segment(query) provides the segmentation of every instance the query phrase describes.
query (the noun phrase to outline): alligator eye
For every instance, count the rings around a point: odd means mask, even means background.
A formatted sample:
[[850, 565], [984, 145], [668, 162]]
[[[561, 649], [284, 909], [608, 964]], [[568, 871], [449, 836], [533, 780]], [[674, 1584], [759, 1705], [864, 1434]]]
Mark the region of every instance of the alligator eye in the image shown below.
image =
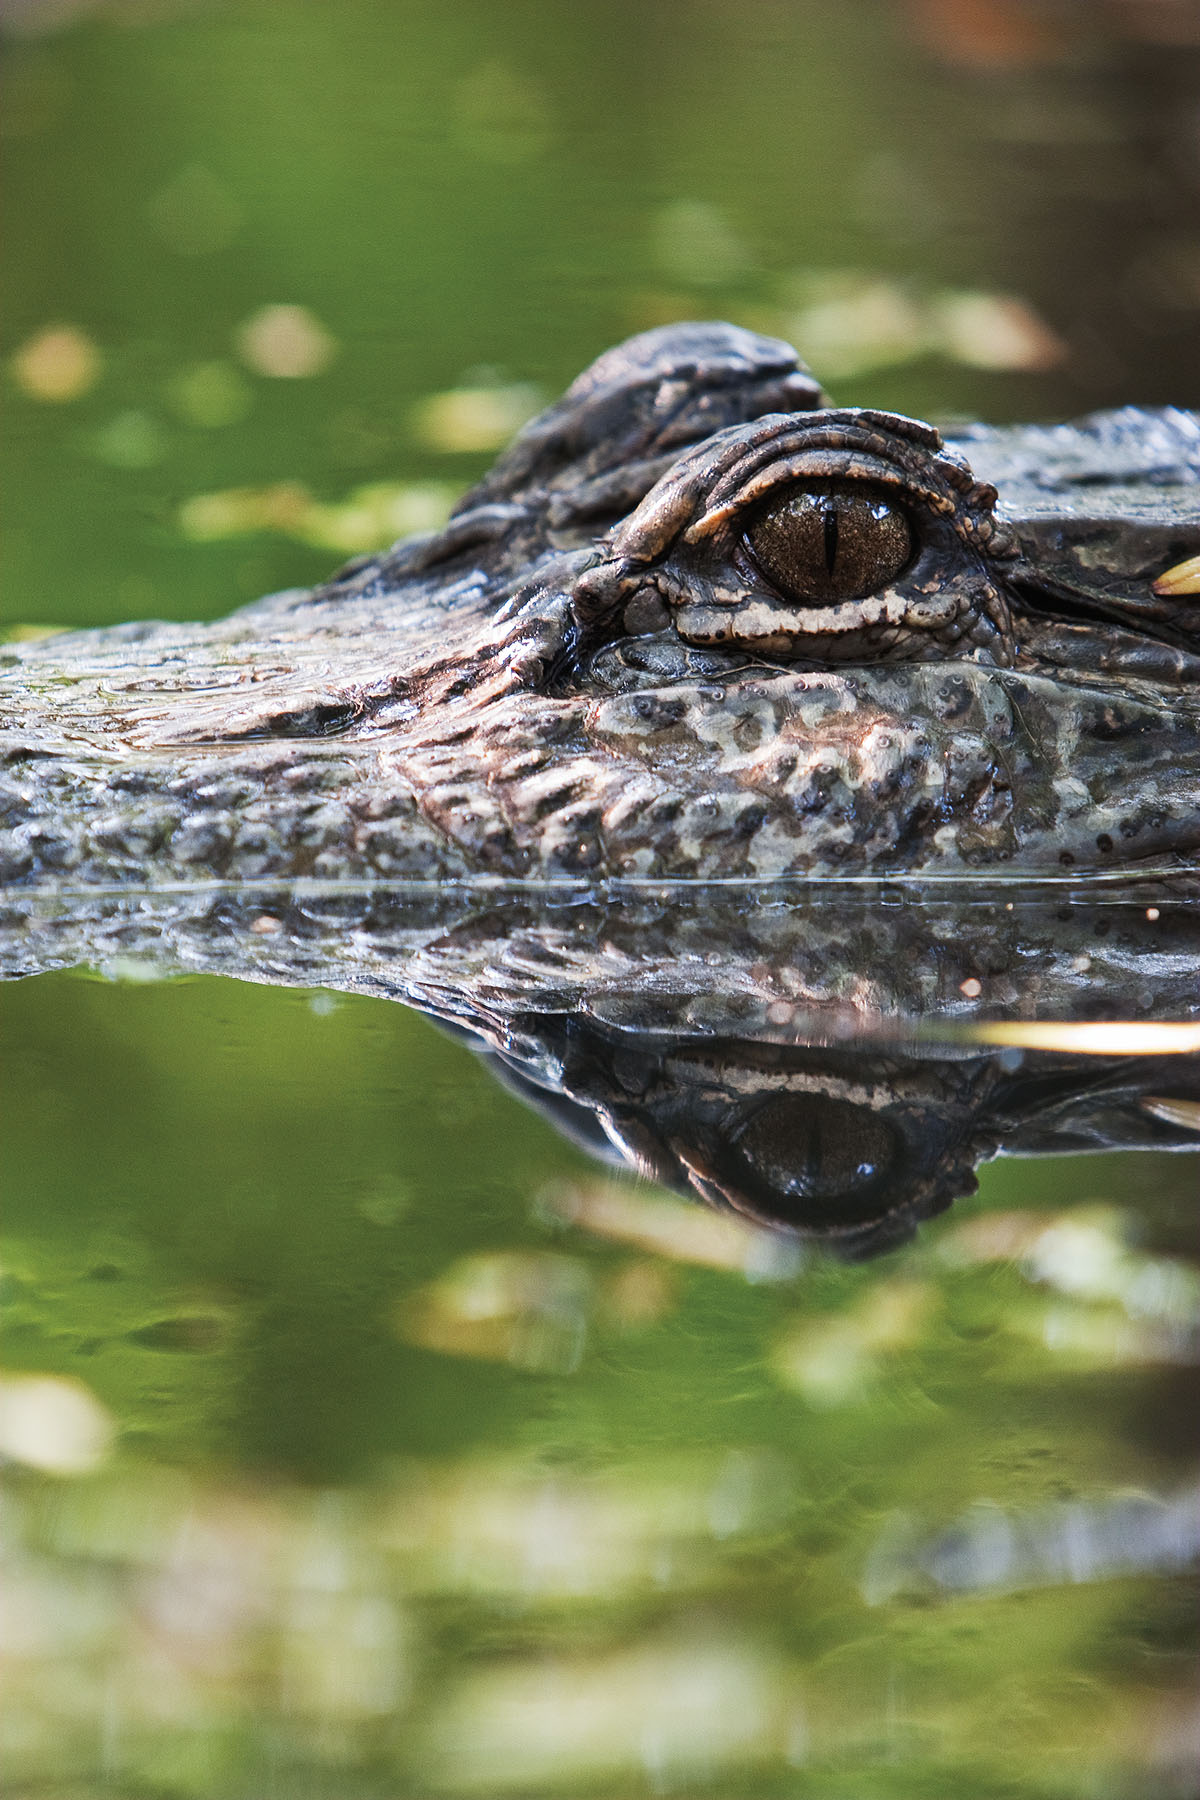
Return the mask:
[[776, 1096], [753, 1113], [731, 1147], [744, 1175], [752, 1172], [759, 1190], [758, 1199], [778, 1220], [814, 1230], [870, 1221], [888, 1212], [888, 1202], [880, 1193], [880, 1181], [892, 1171], [900, 1147], [892, 1125], [868, 1108], [826, 1096], [797, 1094]]
[[816, 485], [791, 491], [758, 513], [745, 531], [746, 542], [764, 573], [786, 597], [812, 605], [827, 605], [867, 597], [888, 584], [905, 568], [913, 554], [913, 534], [907, 515], [887, 497], [846, 483]]

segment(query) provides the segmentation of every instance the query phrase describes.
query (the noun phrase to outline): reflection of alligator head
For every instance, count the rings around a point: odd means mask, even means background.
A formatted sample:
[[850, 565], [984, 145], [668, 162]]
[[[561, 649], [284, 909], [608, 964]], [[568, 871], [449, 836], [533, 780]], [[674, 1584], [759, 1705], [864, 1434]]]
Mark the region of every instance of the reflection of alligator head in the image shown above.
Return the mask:
[[847, 1049], [731, 1039], [674, 1039], [609, 1033], [589, 1022], [536, 1020], [487, 1057], [502, 1079], [592, 1153], [618, 1155], [644, 1175], [773, 1229], [823, 1242], [845, 1257], [873, 1255], [909, 1238], [916, 1225], [975, 1188], [977, 1163], [998, 1153], [1045, 1154], [1121, 1149], [1200, 1148], [1200, 1057], [1071, 1057], [922, 1052], [910, 1045]]
[[[173, 966], [389, 994], [464, 1026], [511, 1081], [587, 1142], [617, 1144], [656, 1178], [855, 1253], [886, 1245], [973, 1184], [975, 1163], [996, 1151], [1194, 1142], [1196, 1065], [1113, 1058], [1015, 1063], [991, 1053], [901, 1044], [888, 1019], [1196, 1017], [1196, 914], [1176, 905], [1200, 862], [1200, 497], [1200, 422], [1190, 413], [1125, 411], [1055, 428], [965, 431], [948, 447], [930, 427], [880, 412], [831, 409], [787, 346], [725, 326], [685, 326], [639, 337], [603, 358], [523, 434], [442, 531], [354, 565], [322, 589], [271, 597], [213, 626], [144, 625], [55, 637], [4, 652], [9, 699], [0, 740], [0, 963], [10, 973], [146, 952]], [[1156, 879], [1134, 907], [1093, 910], [1092, 877]], [[1059, 881], [1065, 906], [1025, 908], [995, 878]], [[959, 897], [930, 908], [885, 885], [949, 877]], [[811, 899], [846, 879], [883, 883], [872, 904]], [[857, 1029], [873, 1034], [874, 1050], [838, 1048]]]
[[683, 326], [647, 334], [607, 354], [520, 437], [442, 531], [358, 564], [315, 592], [274, 596], [212, 627], [144, 626], [65, 636], [9, 649], [0, 880], [86, 883], [294, 876], [704, 877], [1128, 867], [1200, 851], [1200, 608], [1185, 564], [1200, 551], [1200, 421], [1178, 411], [1108, 413], [1071, 427], [965, 431], [948, 447], [930, 427], [881, 412], [831, 409], [787, 346], [728, 326]]
[[[283, 882], [181, 892], [70, 894], [22, 910], [24, 968], [89, 959], [117, 972], [148, 955], [160, 966], [294, 985], [319, 985], [407, 1001], [460, 1032], [499, 1077], [583, 1147], [719, 1207], [856, 1256], [888, 1248], [975, 1185], [975, 1165], [1000, 1152], [1038, 1154], [1116, 1149], [1200, 1149], [1200, 1054], [1142, 1055], [1127, 1029], [1111, 1028], [1100, 1055], [1069, 1055], [1072, 1029], [1128, 1017], [1169, 1023], [1159, 1042], [1200, 1044], [1200, 911], [1162, 882], [1073, 900], [1068, 889], [911, 889], [903, 896], [872, 888], [677, 884], [607, 896], [601, 892], [535, 893]], [[1048, 1019], [1064, 1022], [1057, 1052], [990, 1044], [988, 1020], [1017, 1037]]]

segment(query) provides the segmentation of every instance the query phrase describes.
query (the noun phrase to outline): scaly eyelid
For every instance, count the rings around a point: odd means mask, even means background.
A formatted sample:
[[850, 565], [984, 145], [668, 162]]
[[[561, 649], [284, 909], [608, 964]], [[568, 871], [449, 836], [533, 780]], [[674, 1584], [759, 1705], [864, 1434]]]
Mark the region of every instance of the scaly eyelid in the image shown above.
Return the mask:
[[695, 544], [713, 536], [731, 521], [758, 511], [764, 500], [777, 494], [781, 500], [787, 491], [827, 491], [831, 486], [860, 487], [867, 493], [885, 491], [887, 498], [902, 507], [912, 521], [922, 508], [943, 516], [954, 514], [952, 500], [880, 458], [855, 452], [834, 456], [824, 451], [791, 456], [758, 470], [733, 493], [710, 505], [683, 535], [686, 543]]
[[955, 536], [974, 551], [993, 557], [1010, 555], [1016, 546], [1010, 529], [994, 517], [995, 488], [976, 479], [962, 458], [946, 450], [933, 428], [892, 414], [830, 409], [807, 414], [769, 414], [747, 425], [728, 428], [684, 454], [661, 478], [613, 534], [605, 548], [609, 571], [589, 577], [589, 590], [603, 588], [621, 567], [623, 580], [635, 569], [661, 563], [676, 551], [700, 553], [736, 542], [740, 515], [760, 505], [773, 490], [810, 481], [850, 480], [897, 493], [927, 548]]

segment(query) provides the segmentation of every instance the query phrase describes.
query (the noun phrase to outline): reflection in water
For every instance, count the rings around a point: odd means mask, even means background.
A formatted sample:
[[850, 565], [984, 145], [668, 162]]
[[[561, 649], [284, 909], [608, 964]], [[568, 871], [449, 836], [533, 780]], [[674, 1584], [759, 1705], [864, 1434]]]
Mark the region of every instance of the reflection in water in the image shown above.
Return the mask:
[[[1094, 1013], [1083, 957], [1100, 962], [1112, 1011], [1194, 1017], [1188, 950], [1195, 920], [1159, 887], [1155, 921], [1142, 902], [917, 897], [885, 906], [818, 893], [665, 892], [638, 899], [324, 889], [93, 897], [28, 908], [20, 942], [49, 963], [87, 955], [119, 977], [185, 970], [249, 977], [269, 991], [324, 983], [316, 1012], [296, 997], [292, 1035], [331, 1030], [337, 989], [418, 1004], [479, 1051], [440, 1041], [463, 1091], [482, 1062], [584, 1148], [665, 1176], [691, 1203], [575, 1166], [533, 1187], [534, 1219], [488, 1212], [455, 1251], [438, 1230], [444, 1185], [418, 1196], [382, 1179], [350, 1204], [314, 1182], [315, 1231], [306, 1226], [304, 1186], [287, 1177], [264, 1268], [137, 1291], [126, 1247], [88, 1251], [82, 1284], [31, 1230], [16, 1239], [5, 1298], [35, 1356], [93, 1318], [92, 1347], [27, 1432], [20, 1376], [0, 1396], [0, 1448], [13, 1463], [1, 1638], [23, 1770], [149, 1772], [173, 1795], [240, 1793], [264, 1784], [331, 1792], [540, 1793], [706, 1784], [740, 1794], [803, 1778], [822, 1788], [884, 1766], [931, 1790], [951, 1771], [964, 1792], [1001, 1791], [1035, 1719], [1036, 1767], [1076, 1762], [1092, 1786], [1126, 1766], [1163, 1796], [1188, 1794], [1191, 1618], [1179, 1597], [1196, 1554], [1194, 1411], [1170, 1387], [1200, 1350], [1200, 1283], [1190, 1263], [1142, 1243], [1136, 1207], [991, 1206], [903, 1248], [914, 1223], [971, 1186], [980, 1156], [1194, 1145], [1195, 1059], [995, 1049], [965, 1042], [979, 999], [962, 993], [956, 945], [987, 941], [989, 994], [1012, 992], [1008, 1015]], [[395, 1426], [357, 1479], [321, 1471], [307, 1488], [277, 1469], [176, 1469], [137, 1450], [155, 1399], [203, 1368], [219, 1415], [274, 1362], [297, 1389], [303, 1439], [387, 1358], [377, 1404]], [[412, 1420], [428, 1385], [467, 1445], [416, 1454]], [[1062, 1679], [1115, 1653], [1156, 1673], [1114, 1702], [1110, 1683]], [[862, 1269], [812, 1256], [808, 1240], [893, 1253]], [[216, 1240], [239, 1227], [222, 1194], [189, 1234]], [[113, 1414], [96, 1401], [117, 1366], [131, 1371]], [[344, 1318], [328, 1306], [327, 1266], [352, 1298]], [[1127, 1413], [1161, 1409], [1149, 1449]], [[99, 994], [192, 994], [119, 981]], [[944, 1012], [923, 1004], [939, 956]], [[290, 1245], [311, 1236], [316, 1285]], [[379, 1096], [395, 1158], [392, 1086]], [[490, 1134], [467, 1113], [450, 1138]], [[313, 1354], [334, 1373], [323, 1387], [304, 1363]], [[433, 1233], [432, 1255], [395, 1252]], [[362, 1234], [369, 1282], [348, 1251]], [[152, 1157], [148, 1210], [163, 1204]]]
[[817, 883], [628, 888], [606, 901], [593, 890], [463, 889], [344, 888], [316, 883], [130, 896], [13, 896], [6, 953], [20, 967], [89, 960], [121, 973], [145, 964], [384, 995], [421, 1007], [478, 1049], [497, 1076], [582, 1148], [746, 1220], [857, 1256], [891, 1248], [976, 1185], [977, 1164], [996, 1155], [1200, 1148], [1200, 1059], [1194, 1054], [1200, 921], [1185, 888], [1164, 879], [1140, 887], [1066, 891], [972, 886], [962, 900], [916, 885], [867, 891]]
[[1012, 1516], [995, 1506], [978, 1506], [944, 1532], [922, 1542], [911, 1520], [898, 1521], [881, 1539], [864, 1576], [863, 1594], [872, 1605], [889, 1600], [907, 1584], [922, 1579], [949, 1593], [995, 1589], [1010, 1591], [1031, 1586], [1087, 1582], [1151, 1571], [1167, 1573], [1187, 1568], [1200, 1557], [1200, 1488], [1193, 1486], [1169, 1497], [1132, 1493], [1049, 1506], [1028, 1514]]
[[972, 1054], [964, 1047], [952, 1058], [896, 1041], [879, 1050], [743, 1041], [714, 1035], [673, 1039], [666, 1033], [611, 1032], [591, 1023], [572, 1020], [527, 1026], [489, 1054], [511, 1085], [584, 1146], [615, 1145], [638, 1172], [772, 1228], [820, 1240], [850, 1255], [869, 1254], [903, 1241], [918, 1223], [974, 1189], [976, 1163], [999, 1152], [1048, 1154], [1136, 1148], [1200, 1148], [1200, 1060], [1175, 1058], [1167, 1069], [1154, 1057], [1112, 1057], [1073, 1062], [1064, 1055]]
[[[1006, 1677], [1005, 1714], [1039, 1706], [1042, 1756], [1062, 1757], [1086, 1734], [1089, 1771], [1127, 1760], [1154, 1769], [1157, 1793], [1187, 1793], [1172, 1777], [1189, 1706], [1171, 1620], [1156, 1621], [1153, 1578], [1186, 1569], [1200, 1546], [1195, 1489], [1102, 1490], [1015, 1510], [985, 1501], [962, 1509], [951, 1477], [945, 1502], [884, 1516], [861, 1506], [839, 1527], [822, 1516], [833, 1495], [780, 1453], [719, 1449], [682, 1459], [653, 1454], [592, 1474], [497, 1458], [413, 1464], [354, 1493], [212, 1485], [165, 1471], [55, 1492], [20, 1485], [9, 1504], [7, 1714], [20, 1725], [22, 1766], [53, 1752], [59, 1770], [80, 1771], [101, 1767], [166, 1769], [173, 1792], [241, 1791], [241, 1770], [269, 1763], [284, 1780], [311, 1758], [329, 1771], [380, 1766], [449, 1793], [572, 1789], [597, 1781], [757, 1780], [794, 1766], [828, 1781], [857, 1756], [879, 1754], [878, 1735], [918, 1771], [952, 1744], [956, 1767], [997, 1779], [1004, 1744], [971, 1720], [961, 1683]], [[1068, 1620], [1103, 1655], [1118, 1631], [1175, 1672], [1114, 1710], [1094, 1683], [1048, 1705], [1037, 1690], [1053, 1673], [1056, 1637]], [[955, 1656], [933, 1677], [916, 1670], [882, 1722], [868, 1705], [893, 1662], [879, 1636], [881, 1618], [926, 1650], [949, 1633]], [[1003, 1660], [1012, 1639], [1025, 1669], [1016, 1677]], [[924, 1427], [911, 1434], [910, 1455], [926, 1449]]]
[[[448, 1796], [728, 1782], [757, 1792], [784, 1774], [825, 1783], [866, 1761], [934, 1782], [951, 1766], [971, 1793], [1005, 1780], [1008, 1739], [1037, 1712], [1040, 1759], [1069, 1759], [1087, 1741], [1086, 1777], [1128, 1765], [1165, 1795], [1187, 1794], [1190, 1631], [1176, 1597], [1200, 1547], [1194, 1445], [1168, 1381], [1200, 1359], [1200, 1279], [1191, 1263], [1144, 1246], [1133, 1207], [985, 1209], [905, 1251], [915, 1226], [973, 1188], [982, 1158], [1196, 1147], [1200, 1067], [1185, 1055], [1103, 1053], [1097, 1006], [1165, 1026], [1195, 1019], [1195, 913], [1160, 880], [1148, 894], [889, 890], [883, 897], [807, 884], [591, 893], [294, 886], [30, 899], [9, 942], [47, 964], [87, 957], [120, 978], [187, 969], [323, 991], [322, 1020], [338, 988], [421, 1007], [587, 1154], [672, 1186], [692, 1204], [581, 1171], [537, 1191], [533, 1242], [482, 1239], [383, 1290], [374, 1329], [417, 1362], [401, 1383], [444, 1361], [463, 1373], [451, 1405], [493, 1371], [538, 1387], [556, 1420], [530, 1447], [419, 1457], [405, 1443], [358, 1485], [305, 1491], [288, 1482], [139, 1473], [136, 1504], [103, 1411], [61, 1379], [37, 1440], [22, 1434], [19, 1380], [0, 1394], [0, 1447], [18, 1464], [9, 1587], [23, 1629], [10, 1642], [27, 1763], [91, 1768], [97, 1706], [87, 1669], [105, 1666], [105, 1767], [168, 1768], [179, 1792], [238, 1791], [239, 1768], [387, 1770]], [[195, 1301], [125, 1332], [139, 1352], [232, 1355], [248, 1319]], [[1162, 1672], [1115, 1707], [1103, 1682], [1044, 1699], [1059, 1676], [1064, 1630], [1084, 1662], [1116, 1639]], [[1121, 1405], [1167, 1405], [1169, 1448], [1149, 1458], [1091, 1404], [1056, 1414], [1064, 1385], [1100, 1382]], [[1101, 1054], [972, 1042], [1002, 1028], [1035, 1036], [1052, 1015], [1060, 1044], [1083, 1028]], [[414, 1203], [382, 1183], [359, 1210], [376, 1230], [406, 1231]], [[747, 1293], [771, 1299], [750, 1346], [727, 1326]], [[629, 1373], [653, 1423], [605, 1420]], [[67, 1427], [92, 1405], [90, 1463], [72, 1462]], [[813, 1257], [816, 1243], [850, 1258], [891, 1250], [870, 1272]], [[97, 1473], [64, 1499], [40, 1483], [87, 1467]], [[323, 1223], [320, 1257], [337, 1253], [337, 1209]], [[68, 1684], [52, 1717], [45, 1699], [52, 1667]]]

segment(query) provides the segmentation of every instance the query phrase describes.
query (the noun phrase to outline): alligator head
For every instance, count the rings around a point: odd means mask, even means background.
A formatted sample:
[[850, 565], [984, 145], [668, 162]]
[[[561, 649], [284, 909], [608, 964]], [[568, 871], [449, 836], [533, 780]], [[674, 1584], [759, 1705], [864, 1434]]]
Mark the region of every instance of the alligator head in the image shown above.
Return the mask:
[[1193, 559], [1200, 550], [1200, 420], [1187, 412], [1125, 410], [1054, 428], [967, 429], [948, 444], [930, 426], [887, 413], [830, 407], [789, 346], [727, 325], [655, 330], [607, 353], [523, 433], [442, 531], [356, 564], [316, 591], [275, 596], [210, 627], [143, 627], [69, 635], [9, 651], [7, 879], [107, 882], [316, 874], [323, 877], [718, 878], [1124, 869], [1193, 858], [1200, 845], [1200, 610]]

